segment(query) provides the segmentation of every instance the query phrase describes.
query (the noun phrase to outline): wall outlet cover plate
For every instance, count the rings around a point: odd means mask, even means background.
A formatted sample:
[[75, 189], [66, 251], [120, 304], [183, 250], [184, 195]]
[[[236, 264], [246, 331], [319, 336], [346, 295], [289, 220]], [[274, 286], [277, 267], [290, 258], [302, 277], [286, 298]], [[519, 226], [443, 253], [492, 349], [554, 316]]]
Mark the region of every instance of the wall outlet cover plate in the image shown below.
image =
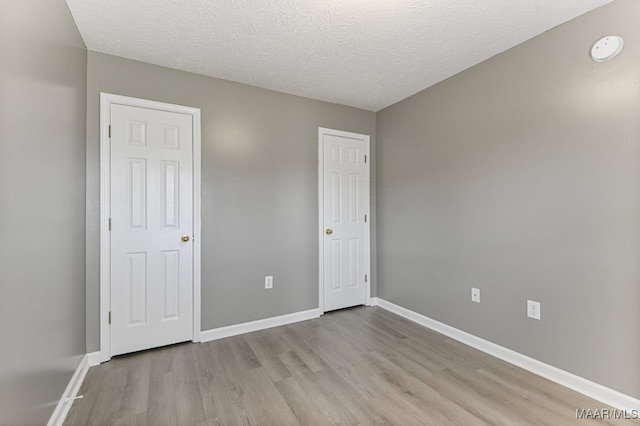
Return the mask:
[[540, 302], [533, 301], [529, 300], [527, 300], [527, 315], [528, 317], [533, 319], [540, 320], [541, 319], [540, 310], [541, 310], [540, 306]]

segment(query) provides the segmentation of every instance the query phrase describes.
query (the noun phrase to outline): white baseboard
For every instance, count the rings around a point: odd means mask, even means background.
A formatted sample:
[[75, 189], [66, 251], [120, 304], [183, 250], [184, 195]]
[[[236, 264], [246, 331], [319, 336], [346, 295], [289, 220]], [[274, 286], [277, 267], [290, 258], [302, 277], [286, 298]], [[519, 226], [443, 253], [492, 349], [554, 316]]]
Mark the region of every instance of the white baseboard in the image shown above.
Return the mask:
[[316, 318], [320, 316], [320, 309], [312, 309], [304, 311], [278, 316], [250, 322], [207, 330], [201, 332], [201, 342], [206, 342], [256, 331]]
[[380, 298], [376, 298], [375, 305], [408, 319], [412, 321], [498, 358], [578, 392], [582, 394], [618, 409], [627, 411], [640, 410], [640, 400], [550, 365], [478, 337], [392, 303]]
[[96, 366], [100, 364], [101, 363], [100, 358], [100, 351], [95, 351], [97, 352], [92, 352], [87, 354], [89, 367]]
[[67, 415], [71, 407], [72, 403], [78, 392], [91, 365], [89, 359], [94, 354], [85, 354], [81, 360], [54, 411], [47, 424], [47, 426], [61, 426], [64, 422]]

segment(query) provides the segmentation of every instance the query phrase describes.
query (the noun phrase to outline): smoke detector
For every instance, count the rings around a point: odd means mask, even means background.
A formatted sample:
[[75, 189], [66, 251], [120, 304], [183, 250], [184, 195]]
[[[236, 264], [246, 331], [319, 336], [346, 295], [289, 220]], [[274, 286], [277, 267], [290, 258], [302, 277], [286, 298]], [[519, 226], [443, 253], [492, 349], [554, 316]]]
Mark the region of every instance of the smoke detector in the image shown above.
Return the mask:
[[593, 46], [591, 50], [591, 56], [595, 62], [602, 62], [607, 61], [612, 59], [616, 56], [622, 51], [624, 43], [622, 38], [618, 36], [606, 36], [597, 41]]

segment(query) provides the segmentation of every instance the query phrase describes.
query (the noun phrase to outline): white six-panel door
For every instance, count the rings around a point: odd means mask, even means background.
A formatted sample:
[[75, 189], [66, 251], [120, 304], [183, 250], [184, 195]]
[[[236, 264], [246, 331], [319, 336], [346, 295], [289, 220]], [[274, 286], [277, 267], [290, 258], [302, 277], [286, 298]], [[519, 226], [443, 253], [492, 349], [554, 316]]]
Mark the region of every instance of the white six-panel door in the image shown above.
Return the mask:
[[320, 129], [320, 136], [322, 193], [320, 201], [321, 205], [321, 270], [323, 311], [327, 311], [365, 304], [367, 300], [368, 278], [368, 260], [369, 165], [367, 159], [369, 144], [369, 137], [364, 135]]
[[193, 179], [192, 175], [193, 139], [191, 115], [130, 106], [111, 104], [111, 233], [111, 356], [191, 340], [192, 336], [193, 264]]

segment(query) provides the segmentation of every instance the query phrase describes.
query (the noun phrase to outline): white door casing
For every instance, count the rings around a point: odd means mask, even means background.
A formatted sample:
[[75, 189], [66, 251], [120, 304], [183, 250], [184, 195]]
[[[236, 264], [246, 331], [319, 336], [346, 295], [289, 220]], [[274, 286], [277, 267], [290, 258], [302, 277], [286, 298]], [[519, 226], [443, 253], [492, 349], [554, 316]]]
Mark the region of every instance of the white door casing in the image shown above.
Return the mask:
[[320, 286], [319, 299], [321, 312], [370, 303], [370, 260], [369, 167], [369, 136], [323, 128], [319, 128], [319, 194]]
[[106, 94], [101, 94], [101, 271], [101, 361], [109, 360], [111, 356], [189, 340], [200, 340], [200, 121], [199, 110], [190, 108]]

